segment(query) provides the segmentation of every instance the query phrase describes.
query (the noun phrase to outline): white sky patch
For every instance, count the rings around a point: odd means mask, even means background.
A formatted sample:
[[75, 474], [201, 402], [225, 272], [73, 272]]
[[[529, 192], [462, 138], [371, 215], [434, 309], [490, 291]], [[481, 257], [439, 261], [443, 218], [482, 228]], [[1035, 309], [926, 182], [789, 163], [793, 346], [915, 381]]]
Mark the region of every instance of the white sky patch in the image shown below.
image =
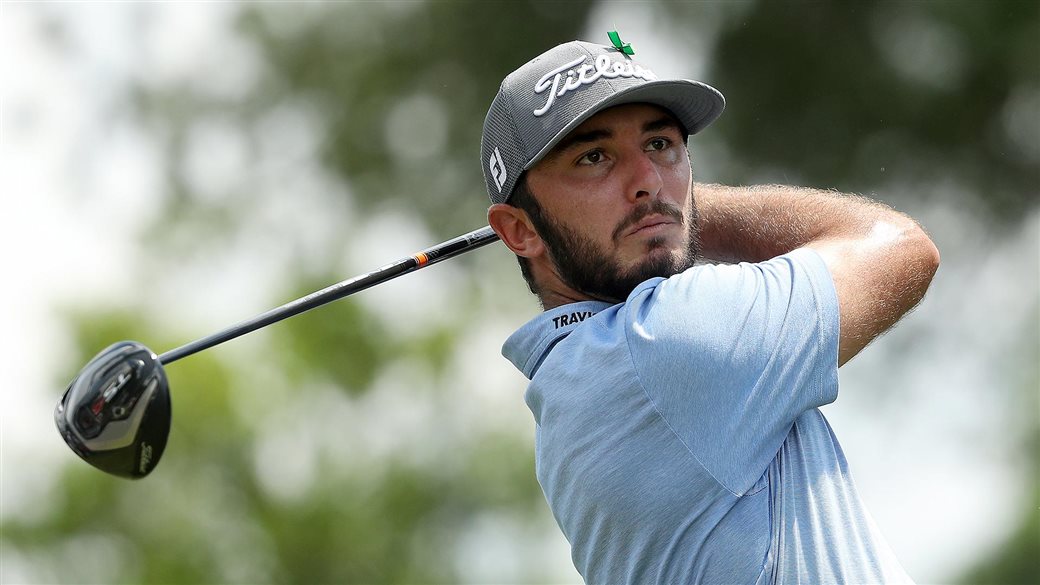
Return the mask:
[[[324, 123], [319, 112], [305, 100], [291, 98], [267, 110], [252, 128], [258, 151], [257, 157], [270, 174], [264, 177], [264, 183], [282, 178], [290, 187], [296, 180], [305, 180], [319, 170], [317, 163], [324, 130]], [[293, 189], [275, 191], [279, 198], [292, 200], [294, 193]]]
[[284, 413], [275, 420], [271, 420], [265, 433], [260, 436], [254, 447], [254, 468], [258, 481], [267, 494], [284, 503], [295, 503], [307, 497], [319, 470], [317, 463], [317, 444], [313, 437], [312, 421], [304, 416], [288, 416]]
[[225, 199], [231, 194], [242, 188], [242, 177], [248, 175], [251, 161], [248, 142], [239, 126], [225, 116], [214, 116], [196, 118], [187, 134], [187, 145], [185, 149], [185, 176], [194, 194], [199, 196], [204, 202], [214, 203]]
[[[533, 445], [534, 435], [534, 418], [524, 402], [524, 394], [528, 381], [501, 353], [501, 347], [507, 337], [517, 328], [518, 324], [504, 319], [490, 319], [479, 323], [471, 330], [466, 332], [458, 339], [448, 375], [452, 379], [457, 381], [450, 399], [462, 415], [474, 421], [454, 432], [464, 433], [474, 438], [484, 433], [499, 431], [528, 437]], [[484, 413], [497, 413], [489, 417]]]
[[[462, 583], [473, 584], [500, 583], [508, 575], [510, 582], [551, 583], [581, 583], [582, 579], [570, 562], [569, 554], [564, 554], [565, 566], [560, 561], [560, 549], [568, 553], [569, 547], [565, 540], [548, 537], [551, 531], [559, 533], [556, 524], [530, 527], [528, 518], [519, 518], [507, 512], [488, 511], [478, 515], [462, 527], [462, 534], [455, 549], [453, 563]], [[543, 542], [553, 544], [553, 548], [542, 546]], [[569, 573], [566, 582], [560, 579]]]
[[426, 160], [441, 154], [447, 142], [448, 134], [448, 115], [443, 103], [431, 94], [418, 94], [402, 99], [393, 106], [386, 118], [385, 137], [390, 151], [393, 155], [412, 160]]
[[147, 43], [141, 48], [146, 52], [136, 62], [135, 74], [148, 86], [158, 88], [182, 84], [197, 93], [228, 101], [236, 101], [248, 96], [264, 67], [257, 48], [236, 34], [229, 34], [233, 20], [242, 7], [237, 2], [163, 2], [163, 3], [135, 4], [136, 16], [149, 30]]

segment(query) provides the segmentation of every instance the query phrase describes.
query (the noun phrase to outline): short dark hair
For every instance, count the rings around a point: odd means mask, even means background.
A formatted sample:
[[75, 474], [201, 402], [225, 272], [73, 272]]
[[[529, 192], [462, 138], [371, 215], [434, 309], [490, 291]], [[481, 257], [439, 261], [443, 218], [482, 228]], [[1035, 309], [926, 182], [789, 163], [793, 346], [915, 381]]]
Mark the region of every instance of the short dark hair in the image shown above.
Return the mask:
[[[526, 171], [519, 176], [512, 194], [505, 203], [522, 210], [535, 220], [536, 226], [541, 218], [543, 211], [535, 198], [528, 185]], [[532, 273], [530, 260], [517, 254], [517, 259], [521, 273], [532, 293], [540, 297], [539, 288]]]

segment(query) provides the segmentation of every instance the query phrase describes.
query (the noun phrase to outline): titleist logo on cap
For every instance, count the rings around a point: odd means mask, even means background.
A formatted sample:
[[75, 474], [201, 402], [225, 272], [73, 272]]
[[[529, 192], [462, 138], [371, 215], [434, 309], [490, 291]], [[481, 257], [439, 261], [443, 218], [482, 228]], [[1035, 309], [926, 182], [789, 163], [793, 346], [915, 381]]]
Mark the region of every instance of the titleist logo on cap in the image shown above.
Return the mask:
[[[593, 66], [586, 62], [587, 57], [579, 57], [547, 73], [538, 80], [534, 87], [534, 94], [540, 94], [549, 89], [546, 104], [532, 112], [538, 118], [548, 112], [559, 98], [568, 92], [594, 83], [601, 78], [613, 79], [619, 77], [633, 78], [637, 77], [649, 81], [657, 80], [657, 76], [651, 70], [629, 61], [612, 61], [608, 55], [602, 54], [595, 58]], [[566, 80], [562, 79], [566, 73]]]

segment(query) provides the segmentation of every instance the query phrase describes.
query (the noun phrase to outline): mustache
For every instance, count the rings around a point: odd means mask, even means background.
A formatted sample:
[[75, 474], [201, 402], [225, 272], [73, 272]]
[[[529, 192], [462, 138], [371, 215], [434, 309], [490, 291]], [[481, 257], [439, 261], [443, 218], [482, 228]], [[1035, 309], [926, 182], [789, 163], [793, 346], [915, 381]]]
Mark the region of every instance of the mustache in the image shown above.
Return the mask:
[[680, 226], [684, 224], [683, 217], [680, 210], [660, 200], [655, 200], [635, 208], [629, 215], [620, 222], [612, 234], [612, 239], [616, 242], [626, 230], [648, 216], [654, 214], [662, 215], [674, 219]]

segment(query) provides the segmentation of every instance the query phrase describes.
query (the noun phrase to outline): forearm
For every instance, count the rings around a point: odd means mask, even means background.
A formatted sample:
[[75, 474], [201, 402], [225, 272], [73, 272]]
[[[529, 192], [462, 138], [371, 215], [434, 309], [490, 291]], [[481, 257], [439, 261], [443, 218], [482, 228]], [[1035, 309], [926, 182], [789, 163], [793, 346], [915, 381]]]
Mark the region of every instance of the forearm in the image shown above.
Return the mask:
[[760, 262], [805, 246], [812, 248], [827, 265], [839, 300], [840, 316], [839, 364], [845, 363], [920, 301], [928, 287], [939, 263], [938, 250], [923, 229], [910, 217], [866, 198], [823, 191], [779, 186], [767, 186], [748, 188], [698, 184], [695, 191], [700, 216], [702, 254], [708, 259], [729, 262], [743, 261]]
[[773, 185], [746, 187], [734, 187], [712, 184], [696, 184], [694, 193], [700, 217], [701, 253], [708, 259], [727, 262], [750, 261], [763, 261], [824, 239], [867, 237], [879, 222], [905, 227], [916, 226], [912, 219], [878, 202], [862, 197], [812, 189]]

